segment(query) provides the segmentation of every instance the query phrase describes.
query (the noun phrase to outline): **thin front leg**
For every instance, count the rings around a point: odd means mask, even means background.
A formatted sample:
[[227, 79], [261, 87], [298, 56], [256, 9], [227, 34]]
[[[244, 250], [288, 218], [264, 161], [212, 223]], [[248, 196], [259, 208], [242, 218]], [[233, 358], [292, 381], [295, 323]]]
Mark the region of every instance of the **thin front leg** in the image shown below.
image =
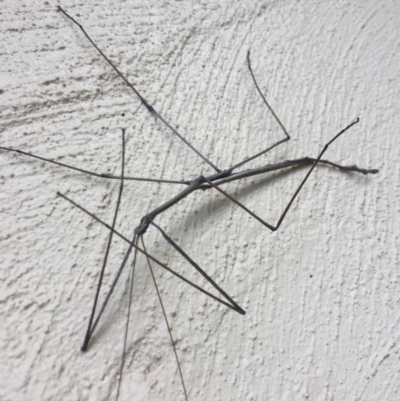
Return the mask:
[[[89, 320], [84, 342], [82, 348], [83, 351], [85, 351], [89, 342], [91, 333], [91, 328], [93, 321], [99, 296], [100, 291], [102, 284], [105, 270], [107, 263], [113, 237], [113, 231], [110, 231], [109, 238], [105, 254], [102, 268], [100, 274], [96, 292], [91, 313]], [[118, 214], [123, 191], [124, 183], [125, 156], [125, 129], [122, 129], [122, 158], [121, 179], [120, 184], [119, 193], [113, 219], [112, 227], [114, 230]]]
[[280, 126], [285, 136], [285, 138], [277, 142], [271, 146], [264, 150], [248, 158], [247, 158], [231, 167], [232, 171], [253, 160], [268, 152], [279, 145], [290, 140], [290, 137], [286, 129], [272, 108], [267, 101], [260, 89], [255, 78], [253, 71], [251, 67], [250, 58], [250, 51], [248, 51], [247, 57], [248, 67], [250, 71], [252, 78], [258, 92], [263, 100], [264, 103], [268, 108], [271, 112], [273, 116]]
[[181, 248], [157, 225], [151, 220], [151, 224], [158, 229], [166, 241], [172, 246], [203, 276], [218, 292], [226, 298], [233, 307], [234, 310], [243, 315], [246, 313], [219, 285], [194, 261], [184, 252], [182, 248]]
[[252, 212], [241, 203], [218, 186], [213, 183], [205, 177], [203, 177], [204, 181], [208, 183], [212, 187], [216, 189], [232, 201], [243, 209], [253, 217], [259, 221], [268, 228], [272, 231], [276, 231], [280, 226], [291, 206], [294, 201], [307, 180], [317, 164], [321, 159], [323, 155], [331, 144], [345, 132], [354, 125], [359, 122], [359, 117], [357, 119], [340, 132], [330, 141], [325, 145], [323, 149], [313, 163], [311, 167], [297, 189], [292, 197], [289, 202], [275, 226], [268, 223]]
[[113, 231], [115, 235], [116, 235], [126, 242], [131, 246], [126, 254], [110, 289], [98, 315], [92, 327], [91, 336], [95, 329], [112, 293], [116, 285], [128, 258], [132, 247], [148, 257], [157, 264], [172, 274], [204, 294], [227, 307], [239, 313], [244, 314], [243, 310], [239, 311], [235, 306], [221, 299], [192, 282], [170, 268], [165, 264], [161, 262], [154, 257], [143, 250], [134, 243], [136, 236], [132, 241], [127, 238], [116, 230], [100, 219], [95, 215], [60, 192], [56, 192], [58, 196], [60, 196], [101, 224], [109, 230]]
[[[137, 249], [136, 245], [135, 245], [137, 237], [135, 233], [133, 239], [127, 251], [121, 264], [115, 277], [103, 303], [97, 316], [92, 326], [91, 326], [89, 334], [87, 340], [86, 339], [83, 347], [82, 346], [82, 351], [86, 351], [88, 343], [94, 332], [102, 316], [114, 290], [124, 269], [129, 258], [133, 248]], [[111, 230], [116, 233], [115, 229]]]

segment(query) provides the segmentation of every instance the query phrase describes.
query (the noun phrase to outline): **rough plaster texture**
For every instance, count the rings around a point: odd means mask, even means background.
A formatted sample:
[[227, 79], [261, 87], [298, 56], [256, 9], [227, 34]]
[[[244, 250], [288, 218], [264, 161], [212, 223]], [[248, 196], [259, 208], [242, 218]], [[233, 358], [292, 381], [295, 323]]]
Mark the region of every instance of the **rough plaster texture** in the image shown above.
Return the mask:
[[[254, 71], [262, 88], [293, 138], [249, 167], [302, 156], [315, 156], [330, 138], [359, 115], [361, 122], [331, 147], [325, 157], [336, 162], [379, 168], [379, 175], [367, 177], [323, 167], [317, 168], [279, 231], [273, 234], [216, 192], [196, 193], [157, 219], [158, 223], [247, 310], [246, 317], [230, 312], [155, 266], [191, 400], [291, 400], [400, 400], [399, 165], [399, 118], [400, 14], [399, 1], [273, 1], [221, 2], [63, 1], [63, 7], [80, 20], [100, 46], [156, 108], [218, 165], [226, 167], [256, 152], [282, 136], [278, 126], [257, 95], [246, 65], [246, 51], [251, 48]], [[111, 223], [119, 183], [93, 178], [3, 151], [0, 155], [1, 181], [0, 399], [4, 401], [49, 400], [110, 400], [115, 396], [127, 307], [128, 271], [124, 275], [87, 354], [79, 352], [108, 235], [107, 231], [55, 195], [62, 191]], [[127, 170], [131, 175], [186, 179], [211, 172], [204, 163], [153, 118], [86, 41], [79, 29], [56, 11], [56, 1], [3, 1], [1, 9], [1, 144], [100, 172], [120, 172], [120, 127], [127, 127]], [[120, 400], [183, 400], [175, 360], [149, 271], [141, 258], [136, 271], [130, 330]], [[226, 186], [229, 191], [273, 224], [307, 170], [302, 169]], [[118, 227], [129, 237], [141, 216], [180, 190], [177, 186], [127, 182]], [[201, 285], [205, 282], [151, 229], [146, 236], [149, 251]], [[115, 239], [106, 278], [107, 287], [122, 258], [126, 245]]]

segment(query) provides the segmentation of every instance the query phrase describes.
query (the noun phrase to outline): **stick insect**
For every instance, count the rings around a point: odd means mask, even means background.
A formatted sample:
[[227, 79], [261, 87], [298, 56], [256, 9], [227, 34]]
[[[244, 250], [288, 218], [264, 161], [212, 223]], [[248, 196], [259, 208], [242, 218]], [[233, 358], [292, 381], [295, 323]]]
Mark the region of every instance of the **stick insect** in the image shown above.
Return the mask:
[[[79, 204], [79, 199], [73, 199], [61, 192], [57, 194], [62, 198], [103, 226], [108, 230], [108, 242], [98, 279], [98, 283], [82, 346], [83, 352], [88, 349], [92, 338], [124, 270], [130, 268], [130, 280], [129, 299], [132, 300], [135, 268], [139, 254], [144, 255], [142, 259], [150, 271], [164, 317], [175, 356], [182, 387], [182, 392], [186, 400], [190, 398], [190, 390], [185, 383], [185, 374], [179, 363], [179, 352], [176, 348], [172, 334], [153, 269], [157, 265], [220, 305], [240, 315], [246, 312], [237, 298], [210, 276], [200, 262], [193, 260], [168, 233], [168, 229], [158, 222], [157, 217], [196, 191], [215, 191], [231, 201], [234, 207], [238, 207], [262, 224], [268, 231], [275, 231], [279, 229], [294, 201], [317, 165], [324, 164], [346, 172], [352, 172], [366, 174], [376, 174], [377, 170], [360, 168], [356, 166], [342, 166], [322, 158], [329, 146], [356, 124], [358, 119], [347, 125], [330, 140], [314, 158], [307, 157], [247, 170], [240, 170], [247, 163], [257, 159], [290, 140], [289, 134], [282, 123], [269, 104], [259, 86], [251, 66], [250, 52], [247, 56], [248, 68], [256, 89], [265, 105], [279, 125], [284, 137], [257, 153], [226, 168], [219, 166], [204, 154], [183, 135], [159, 112], [154, 108], [96, 44], [77, 20], [61, 8], [59, 9], [63, 16], [79, 27], [85, 36], [117, 74], [134, 93], [148, 111], [150, 117], [155, 119], [188, 147], [204, 162], [211, 173], [189, 177], [183, 181], [166, 180], [132, 177], [125, 175], [125, 130], [122, 130], [121, 175], [113, 175], [89, 171], [17, 149], [1, 146], [2, 151], [13, 152], [70, 169], [106, 180], [116, 180], [120, 182], [118, 200], [111, 225], [100, 219], [93, 213]], [[274, 171], [301, 166], [310, 166], [275, 224], [271, 223], [253, 212], [241, 202], [231, 195], [227, 183]], [[172, 199], [144, 214], [140, 222], [134, 225], [133, 234], [129, 238], [121, 233], [116, 226], [120, 205], [126, 182], [131, 180], [147, 181], [175, 185], [184, 187]], [[190, 281], [153, 256], [145, 241], [145, 235], [148, 229], [157, 230], [166, 243], [181, 255], [207, 282], [214, 291], [211, 292]], [[111, 242], [117, 237], [127, 243], [126, 253], [104, 300], [100, 300], [99, 296], [107, 263], [110, 258]], [[129, 303], [118, 384], [115, 391], [115, 398], [119, 398], [120, 389], [125, 360], [131, 303]], [[128, 263], [130, 257], [133, 257], [133, 263]]]

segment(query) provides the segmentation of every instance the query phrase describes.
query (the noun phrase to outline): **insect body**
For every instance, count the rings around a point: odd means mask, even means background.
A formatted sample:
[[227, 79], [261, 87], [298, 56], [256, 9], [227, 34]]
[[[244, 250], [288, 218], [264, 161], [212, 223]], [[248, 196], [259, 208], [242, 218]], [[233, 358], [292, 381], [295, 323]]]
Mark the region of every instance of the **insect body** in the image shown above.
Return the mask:
[[[342, 166], [324, 159], [323, 156], [331, 144], [357, 123], [358, 119], [349, 124], [331, 139], [314, 158], [307, 157], [263, 166], [246, 170], [240, 170], [245, 164], [262, 156], [291, 139], [284, 126], [268, 103], [258, 85], [250, 63], [250, 52], [247, 56], [248, 67], [257, 91], [279, 125], [283, 133], [283, 138], [245, 159], [237, 162], [227, 168], [222, 168], [212, 161], [191, 143], [145, 99], [95, 43], [80, 24], [60, 7], [60, 12], [79, 27], [89, 41], [139, 99], [150, 115], [182, 141], [191, 151], [205, 163], [212, 172], [207, 175], [199, 174], [196, 179], [178, 180], [148, 179], [128, 176], [125, 172], [125, 129], [122, 130], [121, 175], [94, 172], [24, 151], [4, 146], [0, 147], [3, 151], [14, 152], [65, 168], [106, 180], [119, 180], [119, 191], [117, 204], [113, 216], [112, 224], [109, 224], [79, 203], [79, 199], [75, 199], [59, 190], [58, 195], [69, 202], [103, 226], [109, 231], [108, 240], [92, 308], [81, 350], [86, 351], [110, 300], [123, 272], [130, 264], [128, 262], [133, 253], [133, 267], [131, 267], [130, 302], [132, 298], [135, 268], [139, 253], [143, 255], [150, 272], [164, 316], [175, 355], [185, 400], [191, 398], [184, 379], [185, 375], [180, 366], [178, 356], [179, 352], [176, 348], [161, 296], [153, 270], [153, 265], [157, 265], [204, 294], [212, 301], [241, 315], [246, 313], [241, 301], [213, 278], [200, 263], [194, 260], [170, 235], [166, 227], [162, 227], [158, 220], [159, 216], [198, 190], [219, 192], [223, 196], [231, 201], [234, 207], [239, 207], [261, 223], [267, 230], [274, 231], [279, 229], [293, 203], [316, 166], [322, 164], [337, 168], [342, 171], [369, 174], [377, 173], [376, 169], [363, 169], [356, 166]], [[230, 193], [227, 186], [230, 182], [278, 170], [303, 166], [309, 166], [302, 180], [297, 187], [293, 189], [293, 194], [276, 223], [271, 224], [252, 211]], [[148, 181], [165, 184], [171, 184], [183, 187], [169, 200], [144, 214], [140, 222], [133, 229], [130, 238], [117, 229], [117, 221], [125, 185], [128, 180]], [[175, 271], [165, 263], [152, 255], [152, 250], [145, 246], [144, 237], [148, 229], [157, 229], [164, 241], [183, 257], [208, 283], [212, 291], [207, 290]], [[103, 285], [103, 279], [111, 252], [114, 236], [126, 242], [126, 249], [119, 267], [104, 298], [100, 301], [100, 291]], [[122, 361], [121, 364], [116, 399], [119, 394], [126, 352], [131, 305], [129, 301]]]

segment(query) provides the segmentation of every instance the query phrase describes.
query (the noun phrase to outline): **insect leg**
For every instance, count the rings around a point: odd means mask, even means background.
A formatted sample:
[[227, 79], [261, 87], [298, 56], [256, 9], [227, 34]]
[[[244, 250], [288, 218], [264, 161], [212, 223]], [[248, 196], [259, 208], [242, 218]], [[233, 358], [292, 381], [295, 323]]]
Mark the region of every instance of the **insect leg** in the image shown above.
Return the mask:
[[[116, 230], [83, 207], [78, 204], [69, 198], [65, 195], [57, 191], [57, 194], [87, 214], [92, 218], [104, 226], [108, 229], [112, 231], [119, 237], [143, 254], [149, 257], [153, 261], [180, 279], [198, 290], [216, 301], [224, 305], [237, 312], [241, 313], [236, 307], [227, 302], [217, 297], [211, 293], [205, 290], [196, 284], [187, 279], [183, 276], [176, 272], [171, 269], [163, 263], [158, 260], [136, 245], [130, 240]], [[92, 327], [92, 334], [98, 322], [101, 314], [105, 306], [103, 302], [102, 310], [99, 314], [95, 322]], [[122, 264], [113, 283], [113, 285], [110, 290], [111, 293], [115, 285], [119, 278], [120, 273], [122, 266]], [[127, 263], [125, 259], [129, 256], [127, 251], [123, 263]], [[107, 294], [107, 303], [109, 298]]]
[[271, 112], [273, 116], [280, 126], [286, 138], [280, 140], [266, 149], [248, 158], [247, 158], [231, 167], [232, 171], [237, 168], [240, 167], [250, 161], [255, 159], [268, 152], [279, 145], [290, 140], [290, 137], [286, 129], [272, 108], [267, 101], [265, 97], [261, 91], [255, 78], [255, 76], [251, 67], [250, 58], [250, 51], [248, 51], [247, 56], [248, 67], [250, 71], [252, 78], [258, 92], [263, 100], [265, 104]]
[[131, 90], [137, 95], [141, 102], [145, 105], [149, 112], [162, 122], [166, 126], [200, 157], [210, 166], [218, 173], [222, 171], [217, 167], [205, 156], [199, 151], [188, 141], [166, 120], [155, 110], [153, 106], [148, 103], [144, 98], [137, 90], [119, 70], [115, 65], [102, 51], [95, 43], [90, 37], [82, 26], [72, 17], [67, 13], [58, 5], [58, 9], [75, 24], [78, 26], [89, 41], [101, 55], [120, 77]]
[[[109, 174], [102, 173], [98, 173], [76, 167], [63, 163], [40, 156], [23, 151], [22, 150], [5, 147], [0, 146], [0, 150], [18, 153], [32, 158], [35, 158], [42, 161], [62, 167], [77, 171], [81, 173], [101, 178], [108, 179], [112, 179], [121, 180], [122, 177]], [[153, 182], [162, 183], [179, 184], [183, 184], [187, 185], [185, 181], [164, 180], [160, 179], [146, 178], [125, 176], [124, 179], [125, 181], [129, 180], [140, 181]]]
[[[113, 292], [125, 267], [133, 248], [137, 249], [136, 245], [135, 247], [136, 236], [135, 234], [131, 243], [130, 241], [130, 245], [118, 270], [116, 275], [103, 303], [97, 316], [96, 319], [91, 327], [88, 340], [86, 341], [88, 342], [93, 334], [103, 314]], [[114, 230], [113, 231], [114, 233], [118, 233]], [[82, 346], [82, 350], [85, 351], [85, 350]], [[85, 344], [87, 345], [85, 338]]]
[[[82, 348], [83, 352], [86, 350], [90, 339], [93, 320], [95, 313], [100, 291], [102, 284], [105, 270], [107, 263], [113, 237], [113, 231], [110, 231], [109, 238], [103, 262], [103, 265], [100, 274], [95, 296], [86, 334]], [[125, 129], [122, 129], [122, 157], [121, 178], [119, 192], [113, 220], [112, 227], [114, 230], [116, 222], [122, 196], [124, 184], [125, 156]]]
[[272, 231], [276, 231], [280, 226], [282, 222], [290, 208], [293, 202], [302, 188], [317, 164], [321, 159], [323, 155], [331, 144], [340, 136], [359, 121], [358, 117], [357, 119], [341, 131], [331, 140], [325, 145], [323, 149], [318, 156], [314, 161], [311, 167], [290, 200], [278, 221], [278, 223], [274, 226], [268, 223], [252, 212], [241, 203], [218, 186], [213, 183], [205, 177], [203, 177], [205, 181], [212, 187], [216, 189], [247, 212], [253, 217], [259, 221], [268, 228]]
[[221, 288], [203, 269], [184, 252], [182, 248], [181, 248], [157, 225], [153, 222], [150, 223], [158, 229], [166, 241], [176, 249], [195, 269], [222, 295], [233, 305], [235, 310], [239, 313], [244, 315], [245, 311]]

